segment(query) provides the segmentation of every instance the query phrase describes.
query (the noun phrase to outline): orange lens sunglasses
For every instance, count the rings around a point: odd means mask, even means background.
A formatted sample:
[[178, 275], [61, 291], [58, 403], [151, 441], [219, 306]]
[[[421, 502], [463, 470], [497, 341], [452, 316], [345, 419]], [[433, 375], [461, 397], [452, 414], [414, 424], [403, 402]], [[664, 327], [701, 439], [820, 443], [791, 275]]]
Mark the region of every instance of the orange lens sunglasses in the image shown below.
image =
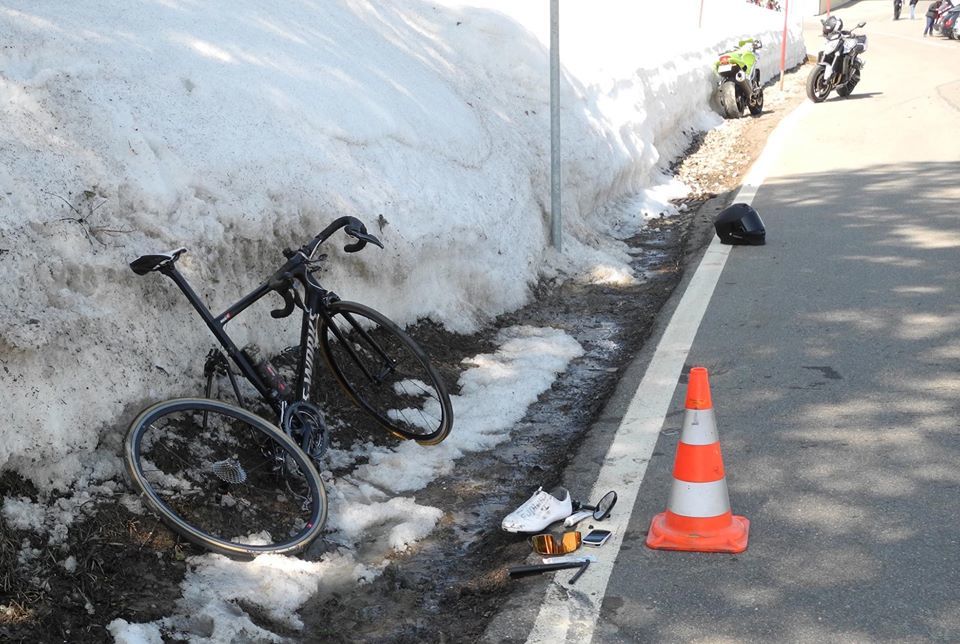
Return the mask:
[[531, 537], [531, 541], [534, 551], [542, 555], [559, 555], [571, 553], [578, 549], [581, 545], [581, 534], [578, 530], [565, 533], [559, 537], [551, 534], [542, 534]]

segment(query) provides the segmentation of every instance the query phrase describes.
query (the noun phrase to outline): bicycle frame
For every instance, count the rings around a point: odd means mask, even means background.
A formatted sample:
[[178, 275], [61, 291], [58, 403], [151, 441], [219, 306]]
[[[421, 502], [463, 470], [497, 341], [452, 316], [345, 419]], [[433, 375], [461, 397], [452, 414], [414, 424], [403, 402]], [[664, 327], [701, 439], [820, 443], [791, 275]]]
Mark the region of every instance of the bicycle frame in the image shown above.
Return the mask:
[[[279, 391], [272, 387], [260, 374], [244, 351], [237, 346], [225, 329], [227, 323], [239, 316], [245, 310], [275, 289], [275, 277], [269, 279], [226, 309], [219, 315], [215, 316], [192, 288], [184, 276], [176, 267], [175, 262], [158, 269], [173, 280], [200, 316], [244, 377], [249, 381], [282, 421], [285, 409], [290, 402], [282, 398]], [[326, 304], [337, 297], [325, 289], [304, 269], [289, 276], [304, 285], [306, 295], [303, 304], [300, 344], [301, 349], [294, 388], [297, 401], [308, 401], [313, 384], [313, 368], [317, 346], [317, 323], [320, 316], [326, 317], [324, 310]]]

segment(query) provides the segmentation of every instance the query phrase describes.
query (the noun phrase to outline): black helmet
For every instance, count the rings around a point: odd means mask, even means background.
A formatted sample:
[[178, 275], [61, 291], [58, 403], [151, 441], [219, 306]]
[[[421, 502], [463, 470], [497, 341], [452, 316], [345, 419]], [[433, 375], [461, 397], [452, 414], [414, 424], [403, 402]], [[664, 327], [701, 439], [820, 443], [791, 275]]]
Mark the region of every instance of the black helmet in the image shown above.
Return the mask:
[[721, 211], [714, 220], [716, 231], [722, 243], [729, 244], [765, 245], [765, 227], [757, 211], [749, 205], [744, 203], [738, 203], [730, 206]]
[[842, 20], [836, 16], [829, 16], [829, 17], [821, 21], [823, 26], [822, 32], [824, 36], [828, 36], [835, 32], [839, 32], [842, 30], [843, 24]]

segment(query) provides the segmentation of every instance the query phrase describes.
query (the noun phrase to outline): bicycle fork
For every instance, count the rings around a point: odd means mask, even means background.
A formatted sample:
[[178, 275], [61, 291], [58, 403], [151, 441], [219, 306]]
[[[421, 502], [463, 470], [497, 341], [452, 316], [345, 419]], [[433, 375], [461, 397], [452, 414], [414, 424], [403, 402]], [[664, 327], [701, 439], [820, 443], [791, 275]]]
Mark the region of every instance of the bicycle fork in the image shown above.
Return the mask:
[[387, 376], [395, 372], [397, 364], [395, 360], [391, 358], [375, 339], [347, 312], [342, 312], [341, 316], [350, 325], [346, 330], [346, 334], [350, 334], [351, 328], [363, 341], [365, 348], [380, 357], [380, 370], [373, 374], [365, 362], [357, 353], [356, 349], [346, 336], [343, 329], [338, 326], [334, 320], [327, 318], [327, 325], [337, 340], [354, 363], [372, 383], [382, 384]]

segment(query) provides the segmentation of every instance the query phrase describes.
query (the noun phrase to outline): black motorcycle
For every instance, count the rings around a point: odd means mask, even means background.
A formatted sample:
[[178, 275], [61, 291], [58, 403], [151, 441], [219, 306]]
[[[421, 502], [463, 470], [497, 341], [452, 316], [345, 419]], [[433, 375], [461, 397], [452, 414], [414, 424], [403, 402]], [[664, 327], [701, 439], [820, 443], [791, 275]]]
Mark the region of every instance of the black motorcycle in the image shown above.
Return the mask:
[[899, 20], [900, 14], [901, 14], [902, 4], [903, 0], [894, 0], [894, 20]]
[[[843, 97], [850, 95], [860, 80], [864, 62], [860, 57], [867, 49], [867, 36], [854, 34], [852, 30], [844, 31], [842, 21], [834, 15], [823, 20], [823, 33], [826, 38], [824, 49], [819, 53], [817, 62], [807, 78], [807, 95], [813, 102], [818, 103], [826, 99], [832, 90], [836, 90], [837, 94]], [[862, 28], [866, 23], [861, 22], [854, 29]]]

